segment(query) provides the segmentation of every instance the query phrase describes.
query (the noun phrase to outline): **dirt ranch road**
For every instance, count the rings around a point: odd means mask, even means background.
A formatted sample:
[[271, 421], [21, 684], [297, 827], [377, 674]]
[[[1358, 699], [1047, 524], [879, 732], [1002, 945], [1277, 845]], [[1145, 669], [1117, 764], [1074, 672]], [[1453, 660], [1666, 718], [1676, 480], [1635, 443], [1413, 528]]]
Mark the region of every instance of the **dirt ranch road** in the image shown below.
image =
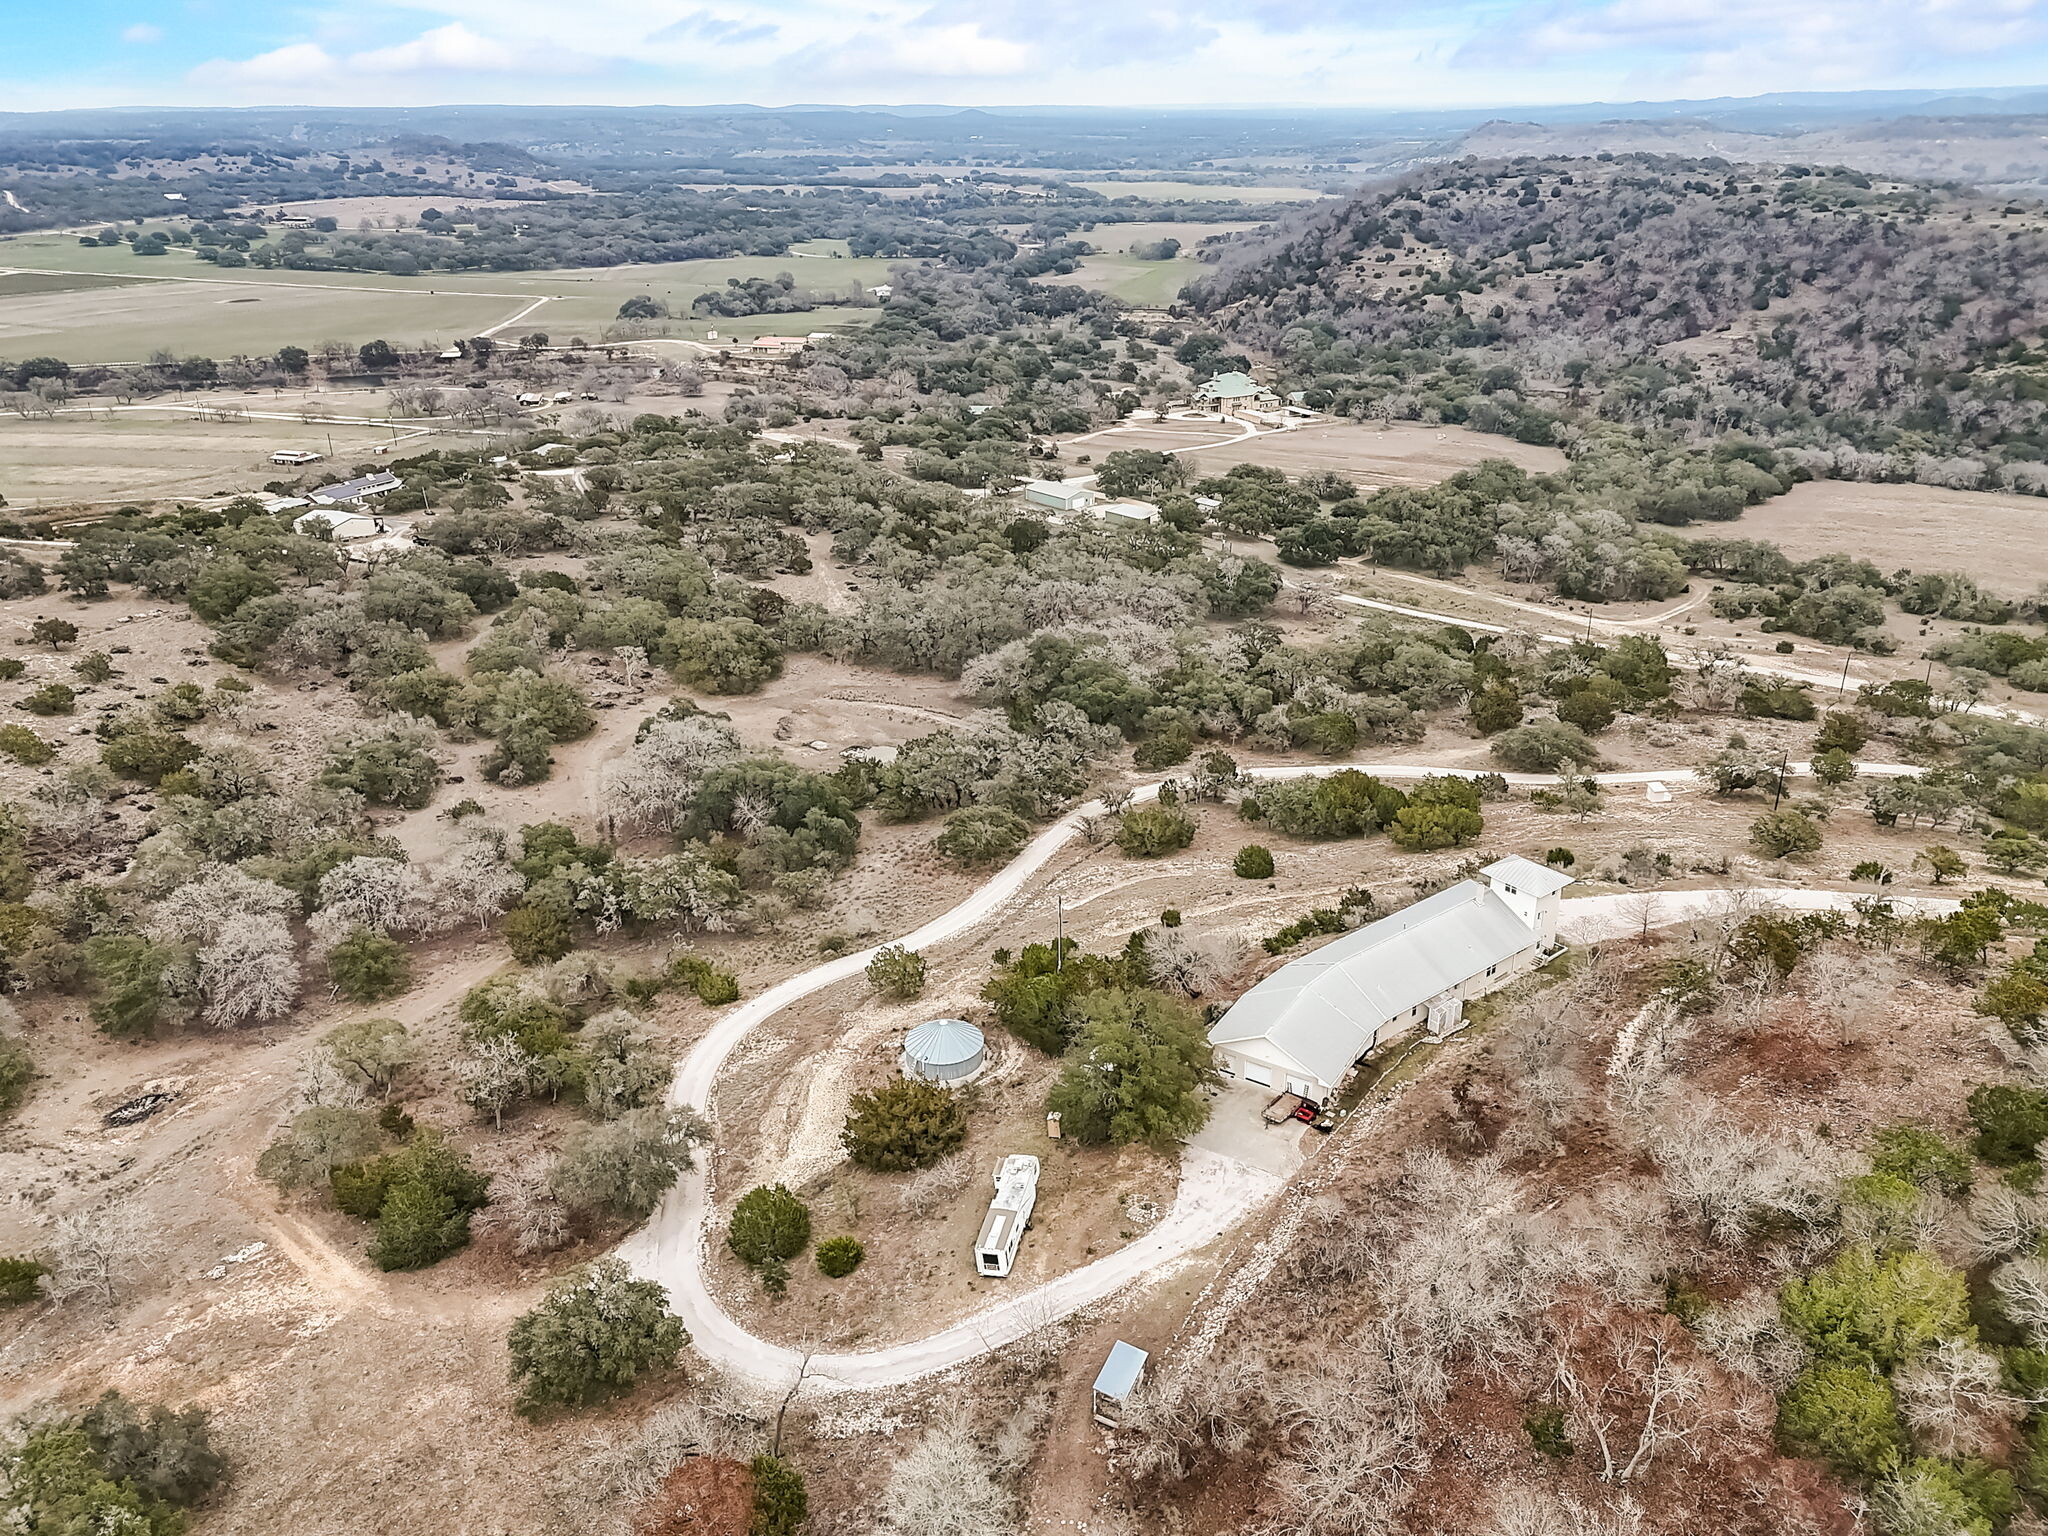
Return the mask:
[[[1208, 1150], [1189, 1148], [1183, 1155], [1176, 1203], [1157, 1225], [1129, 1246], [918, 1340], [870, 1351], [808, 1355], [753, 1335], [722, 1310], [704, 1283], [704, 1259], [709, 1203], [706, 1168], [684, 1173], [650, 1221], [619, 1250], [636, 1272], [662, 1284], [699, 1353], [730, 1375], [782, 1391], [813, 1380], [828, 1388], [860, 1390], [901, 1385], [1000, 1348], [1198, 1250], [1249, 1215], [1282, 1186], [1282, 1179]], [[725, 1062], [751, 1032], [799, 999], [861, 974], [880, 945], [801, 972], [727, 1012], [680, 1063], [669, 1093], [671, 1103], [705, 1107]], [[1079, 807], [1051, 825], [971, 897], [896, 942], [917, 951], [954, 939], [993, 916], [1075, 836], [1085, 818], [1107, 814], [1100, 801]], [[1652, 897], [1647, 922], [1659, 927], [1694, 920], [1748, 899], [1806, 910], [1849, 907], [1857, 893], [1824, 890], [1752, 892], [1720, 889], [1665, 893]], [[1564, 903], [1560, 931], [1572, 942], [1598, 941], [1639, 931], [1647, 920], [1641, 895], [1589, 897]], [[1316, 764], [1253, 770], [1254, 779], [1289, 779], [1352, 767], [1389, 779], [1415, 779], [1431, 773], [1474, 773], [1414, 764]], [[1603, 784], [1692, 783], [1692, 769], [1678, 768], [1596, 775]], [[1905, 764], [1858, 764], [1864, 776], [1907, 776], [1921, 771]], [[1954, 909], [1955, 903], [1901, 900], [1898, 905], [1920, 913]], [[1544, 785], [1559, 782], [1550, 774], [1509, 774], [1511, 784]], [[1156, 799], [1158, 784], [1138, 787], [1133, 801]], [[1795, 776], [1810, 771], [1803, 763], [1791, 765]]]
[[[1263, 425], [1239, 418], [1218, 417], [1202, 411], [1183, 409], [1166, 412], [1158, 422], [1215, 423], [1219, 431], [1234, 427], [1236, 435], [1172, 446], [1161, 451], [1173, 456], [1241, 443], [1251, 439], [1284, 436], [1316, 423], [1305, 420]], [[1317, 590], [1338, 604], [1491, 634], [1508, 634], [1510, 626], [1415, 606], [1331, 591], [1319, 583], [1287, 580], [1283, 572], [1283, 587]], [[1650, 635], [1665, 641], [1672, 623], [1706, 600], [1704, 593], [1661, 613], [1627, 620], [1584, 615], [1585, 635], [1538, 632], [1536, 638], [1548, 644], [1566, 645], [1597, 632], [1605, 636]], [[1467, 599], [1478, 598], [1501, 609], [1522, 612], [1555, 625], [1571, 617], [1554, 608], [1499, 593], [1481, 593], [1448, 581], [1409, 572], [1375, 570], [1376, 575]], [[1846, 684], [1849, 679], [1773, 660], [1744, 656], [1741, 664], [1749, 670], [1822, 689]], [[2048, 718], [2015, 706], [1978, 703], [1967, 706], [1964, 713], [2034, 725], [2048, 724]], [[1155, 424], [1124, 422], [1061, 440], [1062, 447], [1110, 438]], [[1711, 653], [1671, 641], [1665, 647], [1674, 660], [1698, 663]], [[1336, 574], [1356, 573], [1365, 562], [1355, 558], [1340, 561]], [[1069, 477], [1069, 484], [1094, 483], [1096, 473]]]
[[[1491, 634], [1508, 634], [1508, 627], [1442, 612], [1344, 593], [1328, 592], [1324, 594], [1335, 603]], [[1748, 670], [1825, 690], [1836, 685], [1838, 679], [1823, 672], [1745, 655], [1740, 664]], [[1606, 635], [1641, 634], [1663, 639], [1662, 625], [1693, 605], [1687, 604], [1663, 614], [1632, 621], [1597, 619], [1590, 621]], [[1965, 706], [1963, 713], [2033, 725], [2048, 724], [2048, 718], [2014, 706], [1978, 703]], [[1710, 651], [1666, 642], [1665, 651], [1675, 662], [1696, 663], [1710, 659]], [[1556, 614], [1535, 605], [1488, 594], [1487, 601], [1556, 618]], [[1573, 636], [1539, 631], [1534, 637], [1546, 644], [1567, 645], [1573, 643]], [[1446, 583], [1431, 583], [1429, 579], [1402, 575], [1401, 579], [1471, 595]], [[1299, 588], [1302, 584], [1283, 580], [1283, 585]]]

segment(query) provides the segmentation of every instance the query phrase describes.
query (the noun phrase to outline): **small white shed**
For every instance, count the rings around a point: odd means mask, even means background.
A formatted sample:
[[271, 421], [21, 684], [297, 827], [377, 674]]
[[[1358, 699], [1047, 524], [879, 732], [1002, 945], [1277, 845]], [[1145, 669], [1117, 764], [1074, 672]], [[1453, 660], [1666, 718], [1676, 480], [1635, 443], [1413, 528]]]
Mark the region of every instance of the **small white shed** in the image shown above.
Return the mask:
[[1117, 1427], [1123, 1407], [1137, 1386], [1149, 1357], [1148, 1352], [1124, 1341], [1116, 1340], [1093, 1386], [1091, 1400], [1093, 1417], [1097, 1423], [1112, 1428]]

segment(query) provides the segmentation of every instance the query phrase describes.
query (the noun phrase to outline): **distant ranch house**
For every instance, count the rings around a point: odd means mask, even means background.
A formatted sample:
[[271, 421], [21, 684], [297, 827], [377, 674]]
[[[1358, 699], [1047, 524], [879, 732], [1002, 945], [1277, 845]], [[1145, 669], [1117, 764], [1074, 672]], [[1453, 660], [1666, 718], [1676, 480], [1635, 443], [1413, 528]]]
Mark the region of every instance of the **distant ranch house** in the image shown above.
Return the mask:
[[354, 563], [373, 564], [406, 552], [415, 546], [411, 521], [405, 520], [392, 521], [352, 506], [315, 507], [297, 517], [293, 524], [295, 531], [316, 537], [323, 536], [340, 548], [347, 559]]
[[1273, 411], [1281, 405], [1280, 398], [1274, 391], [1240, 372], [1231, 372], [1218, 375], [1197, 388], [1195, 398], [1197, 405], [1213, 409], [1226, 416], [1253, 411]]
[[379, 473], [314, 489], [308, 493], [308, 499], [317, 505], [330, 506], [357, 503], [375, 499], [401, 488], [404, 482], [397, 476], [388, 472]]
[[1105, 525], [1126, 530], [1157, 525], [1162, 521], [1162, 513], [1155, 504], [1134, 499], [1127, 499], [1100, 504], [1093, 512]]
[[1461, 1027], [1463, 1002], [1515, 981], [1555, 951], [1559, 894], [1572, 878], [1518, 855], [1485, 866], [1476, 879], [1466, 880], [1284, 966], [1246, 992], [1209, 1030], [1218, 1066], [1231, 1077], [1319, 1102], [1331, 1097], [1354, 1066], [1373, 1049], [1424, 1025], [1438, 1039]]
[[1089, 510], [1101, 499], [1101, 494], [1091, 486], [1079, 482], [1034, 480], [1025, 482], [1021, 488], [1023, 500], [1031, 506], [1063, 514], [1069, 514]]
[[383, 518], [345, 507], [320, 507], [305, 513], [294, 520], [294, 530], [302, 534], [326, 537], [337, 543], [375, 536], [388, 530]]

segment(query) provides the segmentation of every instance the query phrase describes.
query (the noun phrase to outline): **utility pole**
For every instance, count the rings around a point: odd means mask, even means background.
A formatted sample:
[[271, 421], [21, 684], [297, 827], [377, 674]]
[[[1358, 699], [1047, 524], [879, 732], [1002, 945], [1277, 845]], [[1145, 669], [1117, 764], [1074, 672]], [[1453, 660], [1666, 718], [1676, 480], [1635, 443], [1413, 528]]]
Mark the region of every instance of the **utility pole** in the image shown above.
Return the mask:
[[1779, 807], [1789, 769], [1789, 748], [1781, 754], [1780, 772], [1776, 779], [1772, 809], [1774, 813]]
[[1063, 971], [1064, 947], [1064, 927], [1063, 898], [1057, 891], [1055, 895], [1056, 909], [1056, 971]]
[[1840, 683], [1838, 685], [1838, 698], [1845, 695], [1850, 666], [1854, 651], [1845, 652], [1845, 656]]

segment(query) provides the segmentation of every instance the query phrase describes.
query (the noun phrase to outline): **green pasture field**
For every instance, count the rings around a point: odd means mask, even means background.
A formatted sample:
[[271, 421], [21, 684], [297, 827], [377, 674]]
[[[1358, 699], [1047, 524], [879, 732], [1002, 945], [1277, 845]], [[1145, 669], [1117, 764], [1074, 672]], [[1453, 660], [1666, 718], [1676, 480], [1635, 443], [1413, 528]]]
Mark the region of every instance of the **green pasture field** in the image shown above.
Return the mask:
[[699, 294], [725, 286], [728, 279], [768, 278], [789, 272], [797, 285], [824, 297], [845, 295], [856, 286], [865, 289], [888, 281], [892, 260], [773, 257], [712, 258], [682, 262], [490, 275], [487, 286], [507, 292], [549, 297], [551, 302], [502, 334], [510, 338], [538, 328], [559, 343], [578, 336], [593, 343], [617, 320], [618, 307], [631, 297], [647, 294], [670, 309], [669, 334], [701, 340], [705, 329], [716, 329], [722, 337], [801, 333], [874, 317], [877, 310], [838, 306], [811, 311], [731, 319], [691, 316], [690, 305]]
[[[1212, 269], [1193, 258], [1196, 244], [1207, 237], [1256, 230], [1264, 222], [1250, 213], [1244, 220], [1223, 222], [1190, 222], [1100, 223], [1076, 231], [1075, 238], [1089, 242], [1099, 253], [1083, 259], [1076, 273], [1050, 277], [1044, 281], [1099, 289], [1133, 305], [1161, 308], [1173, 302], [1186, 284]], [[1170, 238], [1181, 242], [1182, 254], [1166, 261], [1139, 260], [1129, 253], [1135, 245], [1155, 243]]]
[[[665, 303], [677, 317], [666, 324], [666, 334], [697, 339], [713, 328], [724, 338], [839, 328], [873, 318], [875, 309], [835, 305], [808, 312], [721, 320], [690, 317], [691, 300], [733, 278], [771, 278], [783, 272], [825, 297], [886, 282], [892, 262], [882, 259], [755, 257], [506, 273], [437, 273], [405, 278], [385, 274], [218, 268], [177, 247], [161, 257], [137, 257], [129, 247], [82, 247], [72, 235], [39, 235], [0, 239], [0, 268], [34, 269], [19, 289], [0, 288], [0, 357], [55, 355], [76, 363], [138, 362], [160, 348], [219, 357], [268, 354], [283, 346], [384, 339], [401, 346], [442, 346], [498, 325], [540, 297], [550, 301], [498, 335], [506, 341], [539, 330], [556, 342], [600, 340], [625, 300], [644, 293]], [[117, 295], [93, 277], [124, 279]]]
[[76, 276], [51, 272], [7, 271], [0, 268], [0, 298], [122, 286], [138, 280], [111, 276]]
[[1165, 261], [1145, 261], [1125, 254], [1085, 256], [1074, 273], [1046, 278], [1049, 283], [1084, 286], [1102, 291], [1130, 304], [1146, 307], [1162, 307], [1171, 304], [1186, 284], [1210, 269], [1202, 263], [1181, 255]]
[[266, 355], [289, 343], [313, 348], [330, 340], [356, 344], [380, 337], [402, 345], [444, 345], [504, 319], [513, 307], [507, 299], [352, 290], [324, 290], [289, 284], [152, 283], [139, 281], [20, 296], [0, 294], [0, 357], [57, 356], [76, 364], [140, 362], [161, 348], [179, 355]]

